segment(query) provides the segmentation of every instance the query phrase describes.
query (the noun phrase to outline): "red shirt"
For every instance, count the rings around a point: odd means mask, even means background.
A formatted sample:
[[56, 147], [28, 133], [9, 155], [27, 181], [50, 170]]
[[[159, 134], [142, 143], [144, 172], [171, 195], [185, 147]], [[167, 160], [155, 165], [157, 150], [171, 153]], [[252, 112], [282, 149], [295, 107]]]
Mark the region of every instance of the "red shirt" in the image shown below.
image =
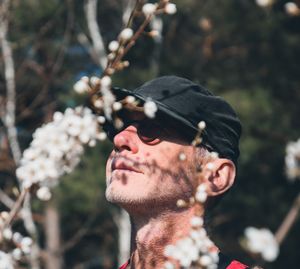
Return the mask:
[[[234, 260], [232, 261], [231, 261], [229, 265], [225, 268], [228, 269], [245, 269], [249, 268], [249, 267], [235, 260]], [[127, 269], [125, 268], [129, 265], [129, 261], [126, 262], [126, 263], [122, 265], [119, 269]]]

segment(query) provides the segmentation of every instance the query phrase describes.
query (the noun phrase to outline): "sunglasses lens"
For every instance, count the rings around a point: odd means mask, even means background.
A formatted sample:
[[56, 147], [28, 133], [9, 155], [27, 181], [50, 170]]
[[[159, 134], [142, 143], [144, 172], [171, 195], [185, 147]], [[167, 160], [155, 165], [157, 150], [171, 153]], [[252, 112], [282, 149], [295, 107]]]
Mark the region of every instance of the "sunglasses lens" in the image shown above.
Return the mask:
[[119, 129], [116, 128], [111, 124], [104, 126], [103, 129], [106, 133], [109, 140], [112, 141], [117, 134], [126, 128], [130, 125], [135, 125], [137, 129], [137, 134], [142, 141], [146, 143], [152, 142], [152, 141], [161, 136], [162, 130], [163, 128], [158, 125], [152, 121], [148, 120], [145, 120], [141, 121], [136, 121], [128, 122], [124, 123], [124, 124], [123, 128]]
[[139, 136], [141, 140], [147, 143], [151, 142], [157, 138], [161, 136], [162, 131], [162, 127], [161, 127], [153, 122], [154, 121], [145, 121], [138, 124], [137, 129], [138, 136]]

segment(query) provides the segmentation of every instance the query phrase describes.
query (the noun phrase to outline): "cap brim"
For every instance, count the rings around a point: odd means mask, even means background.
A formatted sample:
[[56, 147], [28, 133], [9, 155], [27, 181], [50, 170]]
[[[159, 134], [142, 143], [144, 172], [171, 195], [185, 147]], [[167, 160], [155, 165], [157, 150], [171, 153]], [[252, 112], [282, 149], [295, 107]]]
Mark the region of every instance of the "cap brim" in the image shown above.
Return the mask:
[[[179, 131], [183, 133], [187, 139], [187, 140], [191, 142], [195, 137], [198, 131], [198, 130], [193, 124], [177, 113], [173, 111], [172, 110], [171, 108], [156, 100], [152, 100], [157, 106], [158, 110], [156, 114], [156, 118], [160, 121], [164, 122], [164, 121], [173, 126], [180, 129]], [[114, 91], [113, 92], [119, 101], [129, 96], [133, 96], [144, 104], [147, 100], [147, 98], [139, 94], [129, 90], [122, 88], [115, 87], [111, 89]]]

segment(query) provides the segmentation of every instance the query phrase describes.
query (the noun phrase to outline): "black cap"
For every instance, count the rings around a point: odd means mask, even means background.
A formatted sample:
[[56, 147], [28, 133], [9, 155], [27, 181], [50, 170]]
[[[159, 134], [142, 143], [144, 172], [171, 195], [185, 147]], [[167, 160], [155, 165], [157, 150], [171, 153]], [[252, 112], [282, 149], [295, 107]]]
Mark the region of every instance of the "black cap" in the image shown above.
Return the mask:
[[241, 124], [234, 110], [225, 100], [218, 96], [213, 95], [212, 93], [202, 86], [194, 83], [187, 79], [175, 76], [164, 76], [152, 80], [146, 83], [132, 91], [120, 88], [112, 88], [118, 99], [131, 95], [143, 102], [150, 99], [156, 103], [158, 109], [157, 118], [161, 118], [172, 122], [187, 139], [192, 140], [196, 135], [198, 131], [198, 123], [205, 120], [206, 126], [202, 136], [204, 145], [208, 146], [214, 151], [218, 153], [220, 157], [226, 158], [236, 162], [239, 155], [239, 140], [241, 133]]

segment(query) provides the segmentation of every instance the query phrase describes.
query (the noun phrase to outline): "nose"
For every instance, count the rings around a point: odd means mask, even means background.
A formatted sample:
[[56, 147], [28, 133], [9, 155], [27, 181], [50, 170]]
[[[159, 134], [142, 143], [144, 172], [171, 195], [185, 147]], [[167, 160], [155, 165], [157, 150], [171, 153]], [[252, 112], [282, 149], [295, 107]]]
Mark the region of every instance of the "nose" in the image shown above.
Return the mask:
[[131, 125], [129, 126], [120, 132], [114, 137], [113, 142], [115, 147], [118, 151], [122, 151], [125, 150], [130, 151], [135, 154], [136, 153], [137, 153], [139, 148], [138, 145], [138, 141], [137, 130], [135, 126]]

